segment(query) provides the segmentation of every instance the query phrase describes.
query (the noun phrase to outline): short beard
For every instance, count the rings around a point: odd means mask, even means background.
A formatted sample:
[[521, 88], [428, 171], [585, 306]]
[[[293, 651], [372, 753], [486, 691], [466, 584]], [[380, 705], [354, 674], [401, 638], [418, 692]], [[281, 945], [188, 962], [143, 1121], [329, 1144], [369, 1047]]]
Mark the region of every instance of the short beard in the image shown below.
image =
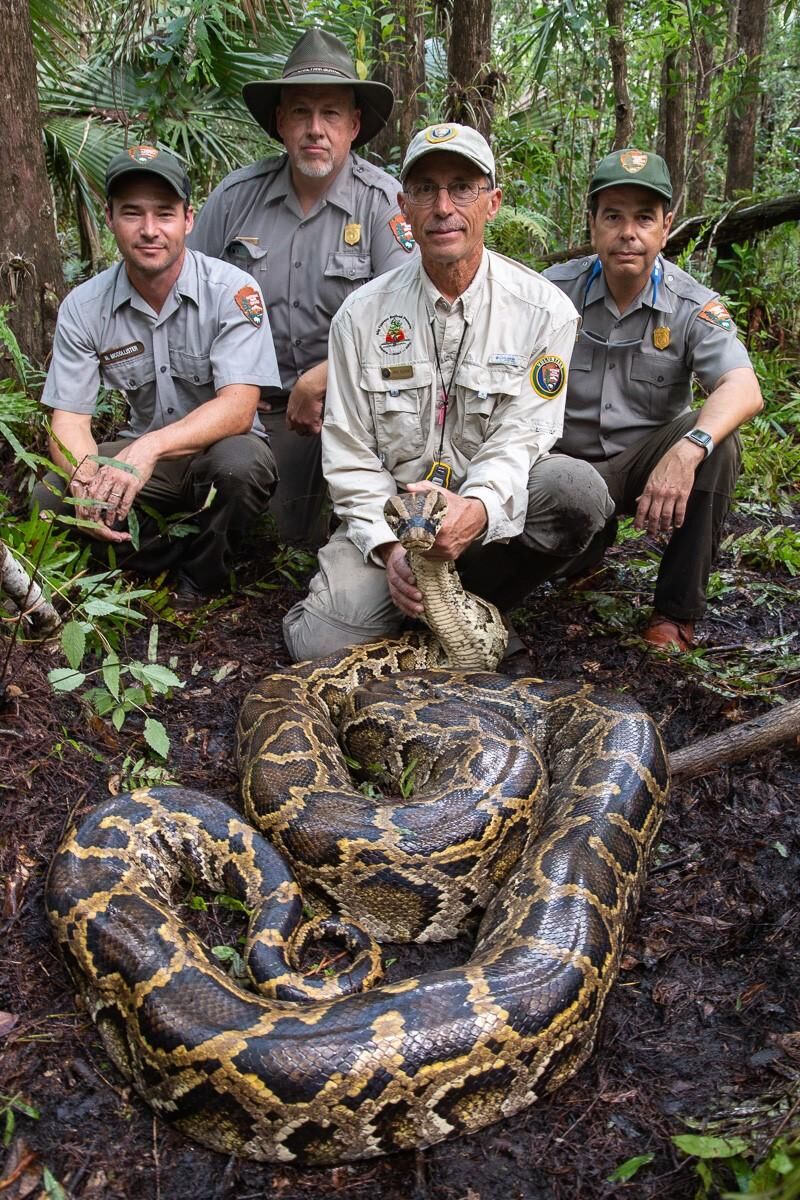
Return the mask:
[[315, 178], [324, 178], [332, 173], [334, 166], [332, 159], [329, 159], [325, 162], [310, 161], [304, 160], [302, 156], [298, 156], [296, 167], [298, 171], [306, 177]]

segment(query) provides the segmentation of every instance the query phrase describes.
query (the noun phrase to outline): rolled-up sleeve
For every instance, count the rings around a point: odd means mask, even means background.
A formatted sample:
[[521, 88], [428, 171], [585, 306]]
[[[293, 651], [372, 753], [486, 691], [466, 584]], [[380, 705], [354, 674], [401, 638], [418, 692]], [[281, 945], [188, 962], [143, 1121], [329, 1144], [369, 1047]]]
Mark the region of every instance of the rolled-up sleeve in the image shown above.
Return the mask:
[[346, 521], [348, 537], [368, 561], [378, 545], [397, 540], [383, 518], [383, 502], [399, 490], [392, 476], [384, 467], [379, 455], [368, 394], [355, 381], [360, 378], [357, 353], [353, 339], [350, 312], [344, 309], [334, 318], [330, 332], [326, 405], [322, 436], [322, 456], [323, 470], [337, 516]]
[[506, 540], [522, 533], [527, 511], [529, 474], [534, 463], [548, 453], [562, 433], [564, 418], [569, 364], [577, 333], [578, 319], [576, 314], [551, 332], [545, 345], [534, 348], [521, 390], [500, 399], [490, 419], [485, 440], [471, 460], [458, 494], [466, 497], [480, 499], [487, 512], [488, 525], [482, 539], [484, 543]]

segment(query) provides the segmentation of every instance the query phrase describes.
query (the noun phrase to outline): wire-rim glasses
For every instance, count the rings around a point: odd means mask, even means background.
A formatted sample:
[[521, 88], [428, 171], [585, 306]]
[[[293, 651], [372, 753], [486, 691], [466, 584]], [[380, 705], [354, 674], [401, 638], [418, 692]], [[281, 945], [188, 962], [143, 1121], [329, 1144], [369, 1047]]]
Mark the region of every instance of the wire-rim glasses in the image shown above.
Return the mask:
[[474, 203], [478, 198], [481, 192], [489, 192], [494, 190], [491, 186], [478, 184], [473, 182], [460, 180], [453, 181], [445, 185], [438, 185], [430, 180], [423, 180], [405, 185], [405, 195], [412, 204], [419, 208], [432, 207], [441, 190], [446, 190], [453, 204], [459, 207], [465, 207]]

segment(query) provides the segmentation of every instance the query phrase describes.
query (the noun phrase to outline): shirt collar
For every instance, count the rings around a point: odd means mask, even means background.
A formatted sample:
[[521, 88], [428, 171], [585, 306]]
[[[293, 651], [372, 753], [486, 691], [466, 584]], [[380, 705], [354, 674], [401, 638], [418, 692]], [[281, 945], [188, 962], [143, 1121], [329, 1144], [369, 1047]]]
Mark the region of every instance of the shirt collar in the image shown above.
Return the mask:
[[[198, 266], [195, 252], [187, 248], [179, 276], [173, 288], [172, 295], [176, 307], [180, 297], [192, 300], [196, 306], [199, 302]], [[112, 309], [115, 313], [122, 305], [128, 303], [134, 307], [151, 312], [150, 307], [131, 283], [123, 261], [116, 266], [117, 274], [113, 284]], [[169, 298], [162, 311], [161, 316], [169, 304]]]
[[470, 324], [474, 318], [475, 309], [481, 303], [483, 287], [489, 271], [489, 255], [484, 246], [482, 257], [477, 272], [466, 290], [452, 303], [443, 297], [421, 264], [420, 273], [423, 292], [428, 310], [429, 319], [432, 319], [436, 311], [436, 302], [442, 300], [453, 310], [460, 305], [464, 320]]
[[[665, 266], [663, 258], [659, 254], [657, 261], [661, 268], [661, 272], [656, 291], [655, 303], [653, 303], [653, 281], [649, 280], [644, 290], [625, 312], [629, 313], [639, 310], [646, 305], [656, 311], [672, 313], [674, 309], [672, 298], [665, 285]], [[602, 270], [591, 279], [585, 294], [584, 308], [599, 300], [608, 301], [606, 306], [610, 308], [614, 303], [607, 288], [604, 274]], [[598, 259], [595, 255], [590, 261], [590, 273]]]
[[348, 213], [354, 212], [353, 197], [354, 190], [353, 167], [356, 160], [352, 152], [319, 200], [307, 214], [303, 214], [291, 178], [291, 171], [288, 155], [283, 156], [283, 164], [272, 176], [265, 193], [264, 199], [266, 204], [278, 201], [287, 201], [290, 197], [300, 216], [308, 217], [327, 203], [333, 204]]

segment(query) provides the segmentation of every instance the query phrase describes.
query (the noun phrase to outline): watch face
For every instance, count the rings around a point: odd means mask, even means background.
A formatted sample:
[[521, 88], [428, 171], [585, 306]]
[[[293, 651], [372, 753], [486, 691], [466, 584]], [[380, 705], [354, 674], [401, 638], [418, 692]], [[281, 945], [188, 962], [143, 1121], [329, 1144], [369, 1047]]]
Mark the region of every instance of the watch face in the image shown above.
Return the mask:
[[693, 441], [707, 449], [712, 443], [711, 435], [703, 431], [697, 430], [692, 430], [687, 436]]

